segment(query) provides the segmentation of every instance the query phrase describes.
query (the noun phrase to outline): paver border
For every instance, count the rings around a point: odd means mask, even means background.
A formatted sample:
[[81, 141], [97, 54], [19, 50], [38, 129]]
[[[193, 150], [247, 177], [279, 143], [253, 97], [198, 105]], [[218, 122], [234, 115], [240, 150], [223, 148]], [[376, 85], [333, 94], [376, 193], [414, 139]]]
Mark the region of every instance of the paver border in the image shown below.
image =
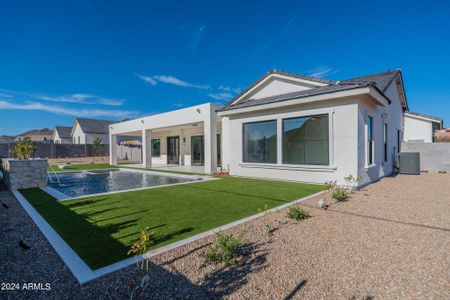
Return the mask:
[[50, 225], [34, 208], [18, 190], [12, 190], [13, 194], [55, 250], [80, 284], [82, 284], [119, 270], [141, 261], [158, 255], [185, 245], [198, 240], [215, 234], [220, 231], [229, 229], [256, 219], [267, 213], [275, 212], [279, 210], [305, 201], [320, 195], [324, 193], [324, 190], [298, 199], [273, 208], [265, 212], [259, 213], [221, 226], [184, 239], [148, 252], [142, 255], [129, 258], [101, 268], [93, 271], [78, 255]]

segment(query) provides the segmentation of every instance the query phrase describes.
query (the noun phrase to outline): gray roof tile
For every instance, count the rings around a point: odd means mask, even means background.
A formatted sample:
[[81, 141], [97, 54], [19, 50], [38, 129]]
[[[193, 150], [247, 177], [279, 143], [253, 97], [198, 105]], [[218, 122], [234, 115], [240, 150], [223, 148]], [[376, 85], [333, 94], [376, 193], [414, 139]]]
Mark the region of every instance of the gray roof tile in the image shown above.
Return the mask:
[[109, 126], [114, 123], [116, 123], [114, 121], [104, 120], [93, 119], [77, 118], [76, 120], [79, 124], [83, 131], [83, 132], [87, 133], [108, 134], [109, 134]]
[[72, 127], [64, 126], [55, 126], [55, 130], [57, 131], [60, 138], [69, 138], [71, 137], [71, 133]]
[[[381, 73], [374, 74], [338, 81], [327, 80], [323, 79], [274, 70], [269, 72], [262, 77], [238, 95], [226, 105], [216, 111], [223, 111], [252, 106], [284, 101], [296, 98], [300, 98], [329, 93], [363, 87], [372, 86], [379, 90], [383, 94], [387, 88], [400, 72], [399, 70], [388, 71]], [[232, 102], [256, 85], [269, 75], [274, 73], [314, 81], [329, 84], [326, 86], [317, 87], [302, 91], [278, 95], [265, 98], [243, 100], [233, 105]]]

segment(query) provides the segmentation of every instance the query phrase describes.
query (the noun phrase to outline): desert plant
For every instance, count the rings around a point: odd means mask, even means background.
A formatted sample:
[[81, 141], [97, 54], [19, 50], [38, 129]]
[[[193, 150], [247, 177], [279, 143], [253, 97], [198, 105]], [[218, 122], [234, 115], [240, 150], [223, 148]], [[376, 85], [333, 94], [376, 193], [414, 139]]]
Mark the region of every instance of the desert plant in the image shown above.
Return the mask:
[[303, 220], [310, 217], [309, 213], [305, 211], [301, 208], [297, 207], [290, 207], [288, 212], [287, 215], [290, 218], [298, 221]]
[[93, 142], [93, 151], [95, 156], [99, 156], [100, 151], [102, 147], [102, 139], [98, 138], [96, 138]]
[[345, 177], [344, 176], [345, 183], [346, 181], [346, 187], [350, 193], [352, 193], [356, 190], [358, 182], [362, 179], [358, 176], [355, 177], [351, 174]]
[[270, 231], [270, 224], [268, 223], [268, 219], [267, 217], [269, 208], [267, 204], [262, 208], [259, 208], [258, 211], [259, 213], [263, 213], [263, 215], [261, 218], [261, 219], [263, 222], [263, 234], [268, 235]]
[[[144, 255], [148, 250], [152, 243], [152, 236], [154, 233], [150, 231], [149, 227], [140, 230], [140, 236], [139, 240], [134, 243], [131, 248], [128, 252], [128, 255]], [[133, 289], [129, 299], [132, 299], [137, 291], [141, 290], [148, 285], [150, 279], [148, 273], [149, 269], [149, 265], [150, 259], [145, 257], [143, 260], [137, 262], [137, 268], [141, 278], [139, 284]]]
[[13, 151], [17, 158], [25, 160], [25, 159], [29, 159], [36, 148], [36, 144], [31, 141], [30, 137], [24, 137], [18, 139], [18, 143], [15, 146]]
[[342, 202], [347, 200], [349, 196], [349, 192], [347, 189], [347, 188], [336, 186], [333, 191], [332, 194], [332, 198], [339, 202]]
[[236, 265], [243, 237], [243, 233], [236, 236], [231, 233], [227, 234], [221, 232], [217, 232], [215, 236], [215, 243], [209, 246], [208, 248], [202, 255], [208, 262], [213, 263], [217, 263], [222, 262], [227, 266], [231, 266]]

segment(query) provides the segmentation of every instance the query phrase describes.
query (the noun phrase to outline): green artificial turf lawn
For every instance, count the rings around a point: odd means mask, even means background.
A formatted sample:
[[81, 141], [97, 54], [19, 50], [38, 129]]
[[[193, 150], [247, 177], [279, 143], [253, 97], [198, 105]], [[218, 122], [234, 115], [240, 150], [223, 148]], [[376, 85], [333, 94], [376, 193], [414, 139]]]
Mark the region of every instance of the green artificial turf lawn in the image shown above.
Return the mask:
[[93, 270], [127, 258], [127, 253], [131, 245], [138, 239], [140, 229], [150, 227], [154, 232], [152, 249], [154, 249], [257, 213], [258, 209], [268, 205], [269, 209], [320, 191], [324, 188], [319, 185], [229, 177], [225, 177], [218, 180], [120, 193], [59, 202], [40, 189], [21, 190], [22, 194]]

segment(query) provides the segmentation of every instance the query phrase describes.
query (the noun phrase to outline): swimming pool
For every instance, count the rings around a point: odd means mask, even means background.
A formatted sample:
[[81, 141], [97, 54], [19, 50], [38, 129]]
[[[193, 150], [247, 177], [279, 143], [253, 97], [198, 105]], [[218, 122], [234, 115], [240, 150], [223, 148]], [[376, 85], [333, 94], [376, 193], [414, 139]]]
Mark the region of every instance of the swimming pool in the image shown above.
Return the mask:
[[119, 169], [106, 169], [104, 170], [94, 170], [75, 172], [58, 172], [49, 174], [48, 187], [51, 187], [46, 191], [51, 192], [59, 199], [78, 197], [90, 195], [144, 188], [199, 181], [203, 180], [200, 176], [169, 174], [158, 172], [133, 170]]

